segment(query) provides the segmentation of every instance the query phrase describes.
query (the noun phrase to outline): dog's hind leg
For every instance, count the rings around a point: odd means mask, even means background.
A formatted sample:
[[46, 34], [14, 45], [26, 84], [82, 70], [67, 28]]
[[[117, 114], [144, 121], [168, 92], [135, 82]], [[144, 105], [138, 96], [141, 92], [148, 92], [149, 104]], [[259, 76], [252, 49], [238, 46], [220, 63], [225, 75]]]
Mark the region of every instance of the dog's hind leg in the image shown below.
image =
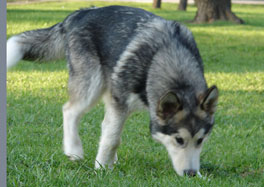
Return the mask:
[[117, 149], [119, 145], [121, 140], [120, 136], [123, 128], [123, 125], [128, 115], [128, 113], [126, 109], [120, 109], [117, 104], [114, 100], [110, 93], [106, 93], [103, 98], [104, 99], [105, 107], [105, 114], [104, 119], [102, 123], [102, 129], [99, 146], [98, 152], [96, 158], [95, 164], [95, 168], [98, 169], [102, 167], [104, 168], [107, 166], [108, 168], [112, 168], [114, 163], [117, 161]]
[[98, 59], [93, 56], [88, 54], [88, 52], [80, 54], [76, 54], [76, 50], [70, 51], [69, 49], [68, 54], [69, 66], [70, 70], [69, 81], [69, 91], [70, 99], [63, 107], [63, 120], [64, 138], [63, 136], [64, 153], [69, 156], [71, 160], [77, 160], [83, 158], [83, 150], [81, 141], [79, 136], [78, 129], [78, 123], [82, 115], [87, 112], [97, 103], [104, 91], [105, 85], [103, 73]]

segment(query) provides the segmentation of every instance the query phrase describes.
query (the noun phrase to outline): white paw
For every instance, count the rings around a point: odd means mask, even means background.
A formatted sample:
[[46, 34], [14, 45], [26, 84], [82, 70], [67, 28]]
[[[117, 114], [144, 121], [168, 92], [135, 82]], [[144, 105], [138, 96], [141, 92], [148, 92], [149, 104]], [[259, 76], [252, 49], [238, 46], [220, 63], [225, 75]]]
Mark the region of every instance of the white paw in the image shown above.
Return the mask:
[[67, 155], [69, 159], [73, 161], [75, 161], [83, 159], [83, 155], [71, 154], [65, 153], [66, 157]]
[[118, 159], [117, 154], [115, 154], [114, 158], [109, 160], [110, 161], [103, 161], [103, 159], [97, 159], [95, 162], [95, 169], [106, 169], [104, 168], [112, 169], [114, 168], [114, 164], [117, 163]]
[[69, 157], [69, 159], [73, 161], [75, 160], [79, 160], [84, 158], [83, 155], [83, 151], [82, 146], [74, 146], [68, 147], [70, 146], [64, 146], [64, 151], [65, 155]]
[[105, 167], [106, 166], [100, 163], [96, 160], [95, 163], [95, 169], [98, 169], [96, 170], [100, 169], [104, 169]]

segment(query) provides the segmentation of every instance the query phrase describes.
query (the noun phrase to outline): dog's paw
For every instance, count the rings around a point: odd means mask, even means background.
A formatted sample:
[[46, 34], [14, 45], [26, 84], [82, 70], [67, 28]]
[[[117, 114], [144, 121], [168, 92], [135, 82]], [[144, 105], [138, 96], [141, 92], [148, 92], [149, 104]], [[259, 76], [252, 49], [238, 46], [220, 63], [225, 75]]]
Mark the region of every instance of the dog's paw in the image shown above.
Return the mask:
[[113, 163], [109, 164], [103, 164], [97, 161], [95, 161], [95, 168], [96, 170], [103, 169], [107, 169], [105, 168], [112, 170], [113, 170], [114, 166], [114, 164]]
[[82, 160], [83, 159], [83, 155], [79, 155], [69, 154], [64, 154], [72, 161]]
[[114, 164], [116, 164], [118, 160], [117, 154], [116, 152], [113, 158], [108, 158], [108, 159], [104, 157], [97, 156], [97, 158], [95, 162], [95, 169], [100, 169], [104, 168], [103, 169], [107, 168], [112, 170], [114, 168]]
[[95, 163], [95, 169], [97, 170], [101, 169], [105, 169], [105, 165], [104, 165], [100, 163], [96, 160]]
[[80, 147], [68, 148], [64, 147], [64, 154], [69, 157], [69, 159], [73, 161], [80, 160], [84, 158], [83, 154], [83, 150], [82, 147]]

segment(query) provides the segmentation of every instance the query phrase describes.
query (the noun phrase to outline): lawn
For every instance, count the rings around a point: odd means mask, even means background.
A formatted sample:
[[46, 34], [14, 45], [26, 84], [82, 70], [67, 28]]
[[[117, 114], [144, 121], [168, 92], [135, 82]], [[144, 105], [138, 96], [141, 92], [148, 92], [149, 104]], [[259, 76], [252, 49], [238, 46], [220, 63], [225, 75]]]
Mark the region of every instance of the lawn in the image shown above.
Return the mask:
[[103, 105], [99, 104], [81, 120], [80, 133], [83, 143], [85, 154], [85, 160], [77, 162], [71, 162], [63, 155], [62, 146], [62, 106], [67, 100], [67, 70], [65, 61], [59, 61], [41, 64], [24, 61], [7, 73], [7, 180], [8, 186], [166, 186], [264, 186], [264, 26], [264, 6], [242, 5], [233, 5], [233, 11], [247, 23], [243, 25], [238, 25], [226, 22], [219, 22], [209, 25], [204, 25], [191, 24], [186, 21], [193, 19], [196, 10], [195, 6], [189, 6], [187, 12], [176, 11], [178, 5], [164, 3], [161, 10], [153, 10], [150, 4], [95, 2], [49, 2], [36, 4], [12, 5], [7, 5], [7, 31], [8, 37], [26, 30], [47, 27], [61, 21], [71, 12], [82, 7], [87, 7], [92, 5], [103, 6], [114, 4], [119, 4], [138, 7], [151, 11], [165, 18], [177, 20], [184, 23], [192, 30], [204, 61], [205, 75], [209, 85], [216, 84], [220, 91], [218, 110], [216, 114], [215, 126], [210, 138], [204, 146], [201, 156], [201, 174], [208, 179], [198, 178], [178, 177], [173, 169], [166, 151], [164, 147], [151, 139], [148, 126], [149, 121], [147, 112], [135, 113], [127, 121], [122, 137], [122, 143], [118, 150], [119, 162], [112, 171], [108, 170], [97, 171], [93, 170], [100, 132], [100, 124], [103, 118]]

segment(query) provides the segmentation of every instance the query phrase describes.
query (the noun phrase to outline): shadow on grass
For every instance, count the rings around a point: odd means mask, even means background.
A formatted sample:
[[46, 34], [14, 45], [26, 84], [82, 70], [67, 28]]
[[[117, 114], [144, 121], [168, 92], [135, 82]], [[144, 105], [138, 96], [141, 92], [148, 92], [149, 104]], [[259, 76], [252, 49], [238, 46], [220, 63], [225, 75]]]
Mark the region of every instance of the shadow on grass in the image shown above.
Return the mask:
[[[44, 150], [41, 145], [41, 141], [37, 140], [37, 137], [45, 132], [47, 138], [56, 136], [56, 133], [50, 134], [46, 134], [54, 127], [58, 128], [61, 127], [62, 119], [61, 107], [64, 101], [57, 95], [50, 96], [32, 95], [25, 93], [19, 96], [17, 91], [15, 92], [9, 92], [7, 100], [8, 107], [7, 108], [8, 114], [7, 120], [8, 128], [27, 128], [26, 135], [22, 133], [18, 134], [12, 134], [13, 137], [25, 136], [26, 137], [33, 137], [34, 131], [38, 132], [34, 139], [37, 143], [32, 146], [34, 150], [43, 152]], [[177, 176], [173, 169], [172, 165], [165, 148], [151, 148], [159, 144], [147, 142], [151, 139], [149, 133], [143, 133], [143, 136], [149, 136], [148, 138], [144, 137], [140, 137], [142, 129], [134, 127], [130, 127], [134, 131], [129, 135], [133, 140], [123, 138], [123, 141], [130, 141], [125, 151], [123, 151], [119, 160], [121, 164], [116, 167], [122, 171], [123, 169], [124, 177], [131, 170], [143, 178], [146, 176], [152, 176], [158, 178], [166, 176]], [[79, 131], [85, 143], [84, 147], [86, 152], [85, 161], [76, 163], [69, 162], [63, 163], [63, 167], [74, 170], [75, 169], [81, 170], [84, 172], [91, 171], [90, 177], [97, 176], [96, 172], [93, 172], [94, 160], [96, 154], [98, 142], [100, 131], [100, 125], [83, 127]], [[227, 178], [249, 177], [258, 179], [262, 176], [261, 169], [253, 170], [242, 164], [242, 167], [236, 167], [237, 162], [233, 165], [219, 165], [210, 163], [205, 160], [201, 160], [201, 171], [203, 175], [209, 176], [209, 178]], [[248, 111], [246, 110], [239, 114], [234, 114], [234, 119], [224, 118], [226, 114], [222, 112], [218, 118], [223, 118], [227, 123], [235, 121], [242, 121], [244, 124], [250, 113], [255, 118], [263, 119], [261, 111]], [[224, 91], [224, 95], [228, 94], [232, 95], [238, 93], [244, 96], [249, 94], [252, 95], [256, 94], [260, 97], [261, 93], [254, 91]], [[54, 167], [58, 167], [60, 158], [64, 154], [60, 150], [56, 155], [55, 162], [51, 164]], [[95, 120], [99, 124], [103, 116], [97, 117], [88, 114], [87, 119]], [[98, 116], [98, 112], [103, 113], [103, 107], [100, 105], [100, 109], [94, 112], [93, 114]], [[22, 153], [33, 159], [29, 152], [26, 150]], [[15, 145], [16, 141], [12, 144], [18, 152], [20, 148], [19, 145]], [[240, 155], [245, 159], [250, 161], [255, 158], [244, 158], [249, 155]], [[241, 128], [251, 128], [249, 125], [241, 124]], [[221, 158], [221, 154], [213, 153], [217, 157]], [[153, 151], [161, 151], [164, 153], [153, 153]], [[101, 172], [102, 177], [106, 176], [105, 172]], [[57, 88], [53, 88], [53, 92], [56, 92]], [[255, 133], [249, 135], [257, 137]], [[64, 155], [63, 162], [67, 159]], [[30, 127], [34, 126], [33, 130], [29, 129]], [[37, 130], [39, 126], [41, 126], [41, 130]], [[40, 159], [38, 163], [43, 163]], [[53, 141], [52, 137], [49, 141]], [[50, 146], [46, 145], [46, 149]], [[94, 134], [91, 136], [91, 131]], [[245, 137], [245, 134], [240, 135]], [[12, 167], [13, 162], [9, 167]], [[52, 148], [55, 149], [59, 146]], [[60, 132], [62, 134], [62, 128]]]
[[[226, 62], [222, 62], [220, 61], [220, 57], [212, 57], [215, 59], [211, 60], [206, 59], [206, 61], [213, 61], [211, 62], [204, 62], [204, 65], [205, 73], [235, 73], [264, 72], [264, 63], [259, 62], [259, 63], [254, 65], [250, 64], [246, 63], [248, 62], [242, 63], [240, 60], [240, 64], [236, 64], [236, 63], [231, 64]], [[51, 72], [64, 71], [68, 73], [67, 63], [64, 59], [60, 61], [46, 62], [39, 62], [21, 61], [17, 66], [13, 67], [8, 71], [12, 72]]]
[[247, 168], [242, 169], [234, 166], [223, 166], [226, 168], [221, 167], [220, 165], [216, 165], [203, 161], [201, 163], [201, 170], [209, 176], [215, 178], [220, 178], [218, 177], [224, 178], [228, 177], [229, 179], [230, 177], [237, 178], [245, 178], [247, 177], [254, 178], [258, 179], [262, 177], [264, 169], [254, 169], [254, 170]]

